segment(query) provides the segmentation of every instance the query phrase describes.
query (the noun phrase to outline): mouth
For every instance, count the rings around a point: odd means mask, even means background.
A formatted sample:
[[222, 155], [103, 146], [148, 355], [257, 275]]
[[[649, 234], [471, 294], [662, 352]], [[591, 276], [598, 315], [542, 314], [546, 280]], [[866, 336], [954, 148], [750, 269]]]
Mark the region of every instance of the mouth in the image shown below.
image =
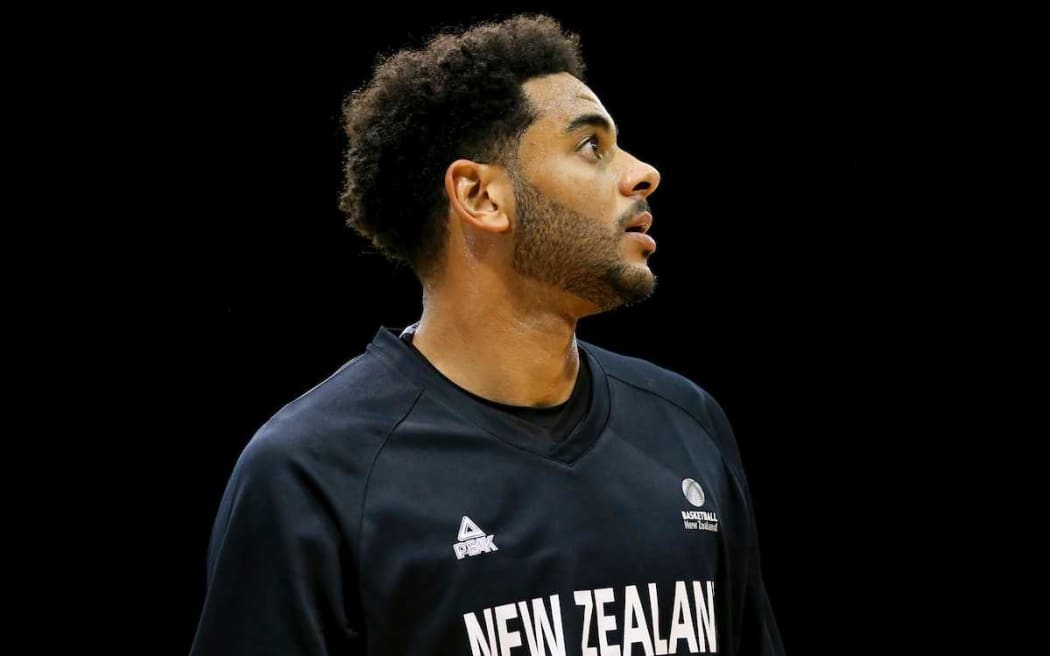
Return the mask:
[[642, 212], [631, 220], [626, 227], [625, 232], [631, 239], [639, 242], [648, 247], [649, 251], [656, 251], [656, 243], [654, 239], [647, 234], [652, 224], [653, 220], [652, 214], [648, 212]]
[[647, 233], [651, 226], [653, 221], [653, 217], [651, 213], [646, 211], [641, 213], [635, 217], [627, 224], [626, 229], [627, 232], [634, 232]]
[[649, 251], [656, 251], [656, 242], [651, 236], [640, 231], [627, 231], [626, 236], [647, 246]]

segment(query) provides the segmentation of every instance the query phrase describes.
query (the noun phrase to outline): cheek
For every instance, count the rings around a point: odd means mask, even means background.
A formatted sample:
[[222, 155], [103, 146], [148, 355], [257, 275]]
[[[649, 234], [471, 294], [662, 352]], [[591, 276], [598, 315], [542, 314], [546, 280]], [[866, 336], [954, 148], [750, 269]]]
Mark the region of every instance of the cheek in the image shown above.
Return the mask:
[[616, 205], [616, 180], [612, 171], [602, 171], [596, 166], [585, 161], [581, 156], [550, 160], [547, 167], [535, 173], [533, 183], [535, 190], [548, 200], [588, 219], [603, 228], [594, 227], [593, 234], [618, 234], [623, 231], [618, 226], [618, 212], [623, 210]]
[[594, 197], [600, 188], [608, 191], [615, 188], [615, 183], [610, 171], [603, 170], [601, 166], [590, 162], [582, 154], [574, 153], [573, 155], [550, 160], [545, 168], [537, 175], [537, 183], [541, 185], [553, 195], [557, 195], [563, 201], [583, 195]]

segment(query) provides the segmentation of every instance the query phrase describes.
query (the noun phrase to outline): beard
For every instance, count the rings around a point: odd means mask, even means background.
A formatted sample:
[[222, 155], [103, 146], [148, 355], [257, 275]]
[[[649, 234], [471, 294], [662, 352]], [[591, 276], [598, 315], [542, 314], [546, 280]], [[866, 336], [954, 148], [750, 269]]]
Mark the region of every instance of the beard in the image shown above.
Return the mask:
[[517, 221], [512, 262], [513, 269], [521, 275], [545, 283], [591, 302], [603, 311], [634, 304], [651, 297], [657, 283], [657, 277], [645, 263], [632, 262], [634, 255], [623, 251], [637, 248], [633, 243], [624, 244], [626, 233], [618, 221], [613, 224], [576, 212], [551, 199], [538, 190], [511, 168], [510, 175], [515, 191]]

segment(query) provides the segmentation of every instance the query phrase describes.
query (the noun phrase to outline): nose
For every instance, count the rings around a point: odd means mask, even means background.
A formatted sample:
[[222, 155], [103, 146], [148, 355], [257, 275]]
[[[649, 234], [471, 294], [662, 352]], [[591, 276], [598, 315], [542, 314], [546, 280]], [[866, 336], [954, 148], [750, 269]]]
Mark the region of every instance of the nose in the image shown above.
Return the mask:
[[661, 177], [658, 169], [651, 165], [635, 158], [633, 165], [628, 168], [624, 175], [621, 184], [624, 195], [633, 196], [641, 192], [645, 197], [652, 193], [659, 186]]

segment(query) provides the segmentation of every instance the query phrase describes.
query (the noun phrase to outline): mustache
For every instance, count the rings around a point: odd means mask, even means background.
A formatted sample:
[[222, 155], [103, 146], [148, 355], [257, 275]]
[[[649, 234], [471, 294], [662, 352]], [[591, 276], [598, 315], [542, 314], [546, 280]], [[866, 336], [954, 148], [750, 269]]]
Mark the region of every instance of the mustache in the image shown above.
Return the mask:
[[648, 200], [644, 198], [638, 201], [631, 206], [620, 220], [621, 226], [624, 227], [636, 216], [644, 212], [648, 212], [652, 213]]

